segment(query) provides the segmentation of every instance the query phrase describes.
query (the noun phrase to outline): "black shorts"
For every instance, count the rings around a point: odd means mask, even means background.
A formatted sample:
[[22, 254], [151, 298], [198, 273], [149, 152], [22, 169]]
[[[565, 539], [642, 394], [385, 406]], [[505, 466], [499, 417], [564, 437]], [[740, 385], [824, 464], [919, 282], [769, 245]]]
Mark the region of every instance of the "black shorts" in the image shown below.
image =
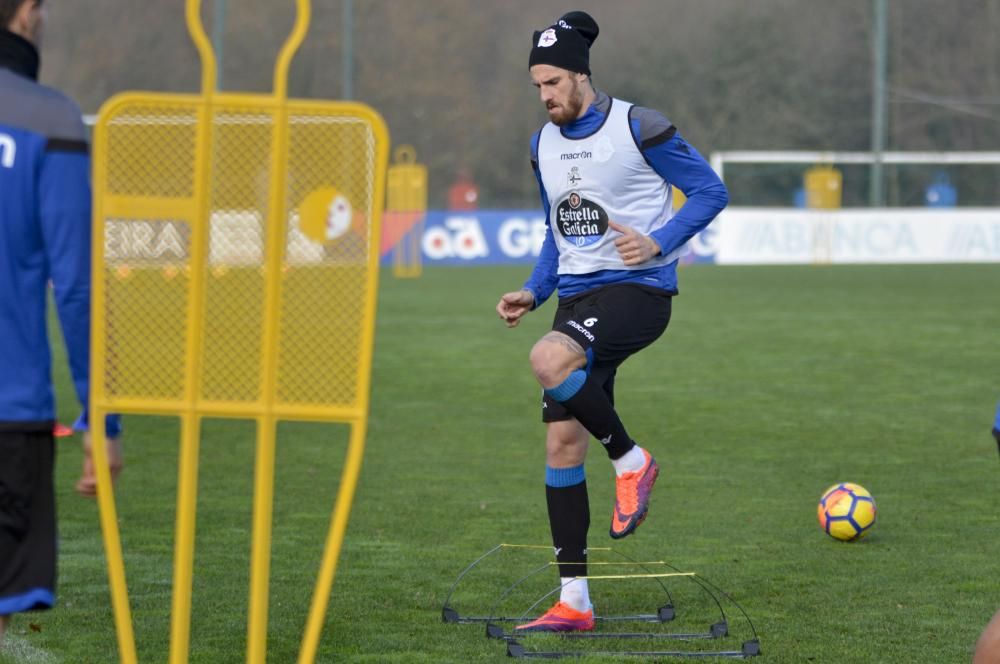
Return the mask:
[[56, 515], [53, 479], [55, 447], [51, 427], [46, 432], [26, 432], [0, 431], [0, 538], [0, 615], [32, 610], [51, 608], [55, 600], [56, 566]]
[[[617, 368], [630, 356], [649, 345], [665, 332], [671, 316], [672, 292], [636, 283], [620, 283], [593, 289], [560, 300], [551, 330], [564, 333], [579, 343], [587, 354], [590, 378], [599, 381], [612, 403], [614, 403], [614, 381]], [[572, 417], [561, 404], [543, 394], [542, 415], [543, 422], [568, 420]]]

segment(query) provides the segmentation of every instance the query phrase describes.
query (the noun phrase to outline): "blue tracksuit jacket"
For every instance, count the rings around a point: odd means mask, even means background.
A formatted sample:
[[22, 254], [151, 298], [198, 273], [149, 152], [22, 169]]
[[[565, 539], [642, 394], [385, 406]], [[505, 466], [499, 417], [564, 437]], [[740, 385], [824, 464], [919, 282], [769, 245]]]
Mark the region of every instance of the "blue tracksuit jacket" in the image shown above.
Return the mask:
[[37, 56], [31, 44], [10, 32], [0, 30], [0, 430], [50, 430], [55, 416], [49, 341], [46, 326], [47, 290], [51, 282], [77, 396], [85, 407], [87, 402], [89, 356], [90, 258], [91, 220], [90, 163], [80, 111], [72, 101], [60, 93], [37, 83]]

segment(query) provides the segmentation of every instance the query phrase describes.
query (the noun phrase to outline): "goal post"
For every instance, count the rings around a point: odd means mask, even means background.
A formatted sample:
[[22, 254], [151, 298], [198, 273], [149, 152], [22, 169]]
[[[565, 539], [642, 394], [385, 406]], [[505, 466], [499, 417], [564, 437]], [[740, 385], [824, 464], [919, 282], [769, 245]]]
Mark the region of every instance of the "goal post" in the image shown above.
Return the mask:
[[857, 151], [793, 151], [771, 150], [746, 150], [744, 151], [721, 151], [713, 152], [710, 157], [711, 165], [719, 176], [723, 177], [726, 164], [740, 163], [773, 164], [799, 163], [804, 164], [874, 164], [878, 162], [885, 164], [969, 165], [1000, 165], [1000, 152], [990, 151], [917, 151], [913, 152], [897, 151], [888, 151], [880, 153]]
[[[257, 422], [246, 661], [265, 661], [276, 433], [278, 420], [341, 422], [351, 427], [345, 462], [298, 661], [313, 662], [360, 469], [368, 415], [382, 213], [389, 142], [386, 126], [376, 111], [360, 103], [286, 99], [287, 70], [309, 24], [310, 0], [297, 0], [296, 23], [277, 58], [272, 95], [215, 92], [215, 59], [200, 21], [200, 0], [186, 0], [187, 25], [202, 58], [202, 95], [127, 93], [114, 97], [101, 108], [94, 129], [94, 204], [91, 422], [101, 422], [108, 412], [171, 415], [181, 419], [169, 661], [178, 664], [189, 659], [200, 429], [206, 417], [246, 419]], [[137, 661], [116, 509], [101, 428], [93, 427], [99, 503], [121, 662]]]
[[731, 165], [742, 164], [760, 165], [847, 166], [934, 166], [938, 167], [969, 166], [1000, 167], [1000, 151], [886, 151], [882, 152], [854, 151], [763, 150], [714, 151], [710, 157], [711, 166], [723, 180]]

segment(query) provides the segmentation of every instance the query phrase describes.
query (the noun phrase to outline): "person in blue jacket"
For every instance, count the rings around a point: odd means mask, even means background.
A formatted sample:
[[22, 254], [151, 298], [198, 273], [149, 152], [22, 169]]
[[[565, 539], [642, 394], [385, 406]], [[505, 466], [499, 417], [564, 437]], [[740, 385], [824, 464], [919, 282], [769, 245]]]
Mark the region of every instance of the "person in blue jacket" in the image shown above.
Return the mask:
[[[592, 629], [594, 622], [586, 576], [586, 556], [590, 514], [583, 463], [591, 436], [601, 443], [615, 469], [616, 493], [609, 533], [614, 540], [631, 535], [644, 520], [659, 467], [651, 453], [634, 442], [614, 408], [615, 371], [626, 359], [655, 341], [669, 325], [673, 297], [678, 294], [677, 265], [688, 241], [706, 227], [728, 203], [728, 191], [708, 164], [662, 113], [611, 97], [593, 86], [588, 54], [600, 31], [595, 20], [585, 12], [573, 11], [534, 35], [528, 70], [550, 120], [531, 139], [531, 161], [549, 226], [533, 273], [520, 290], [503, 294], [495, 310], [510, 328], [529, 312], [538, 308], [557, 290], [559, 298], [552, 329], [531, 348], [530, 365], [543, 390], [542, 418], [546, 425], [546, 497], [551, 531], [562, 585], [559, 601], [539, 619], [516, 628], [521, 631], [579, 631]], [[671, 198], [675, 187], [687, 196], [686, 204], [674, 215]]]
[[[37, 83], [39, 60], [37, 48], [45, 16], [41, 0], [0, 0], [0, 648], [12, 613], [51, 608], [55, 602], [57, 533], [53, 479], [55, 409], [46, 313], [48, 288], [51, 284], [77, 396], [85, 408], [77, 426], [85, 430], [89, 373], [91, 208], [88, 147], [79, 108], [63, 94]], [[120, 418], [113, 416], [106, 421], [113, 475], [120, 466]], [[93, 481], [86, 468], [77, 488], [83, 493], [93, 493]], [[85, 450], [89, 450], [89, 437], [84, 433]]]
[[992, 430], [992, 434], [997, 442], [998, 446], [998, 452], [1000, 452], [1000, 404], [998, 404], [997, 411], [994, 422]]
[[[984, 628], [977, 642], [973, 656], [972, 664], [995, 664], [1000, 661], [1000, 610], [998, 610]], [[998, 445], [998, 452], [1000, 452], [1000, 403], [998, 403], [996, 415], [991, 432]]]

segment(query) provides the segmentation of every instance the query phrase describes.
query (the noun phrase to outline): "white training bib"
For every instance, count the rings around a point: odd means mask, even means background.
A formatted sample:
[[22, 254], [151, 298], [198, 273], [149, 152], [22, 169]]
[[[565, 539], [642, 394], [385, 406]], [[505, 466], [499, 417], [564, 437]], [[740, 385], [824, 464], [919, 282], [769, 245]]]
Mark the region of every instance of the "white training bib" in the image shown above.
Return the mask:
[[558, 274], [585, 274], [605, 269], [630, 270], [658, 267], [674, 261], [681, 251], [634, 266], [625, 266], [613, 242], [620, 234], [609, 230], [608, 220], [631, 227], [644, 235], [664, 226], [672, 216], [672, 188], [646, 161], [637, 146], [629, 126], [629, 103], [613, 98], [604, 125], [592, 135], [578, 140], [563, 136], [559, 127], [550, 122], [541, 129], [537, 152], [539, 169], [550, 207], [549, 223], [559, 252]]

